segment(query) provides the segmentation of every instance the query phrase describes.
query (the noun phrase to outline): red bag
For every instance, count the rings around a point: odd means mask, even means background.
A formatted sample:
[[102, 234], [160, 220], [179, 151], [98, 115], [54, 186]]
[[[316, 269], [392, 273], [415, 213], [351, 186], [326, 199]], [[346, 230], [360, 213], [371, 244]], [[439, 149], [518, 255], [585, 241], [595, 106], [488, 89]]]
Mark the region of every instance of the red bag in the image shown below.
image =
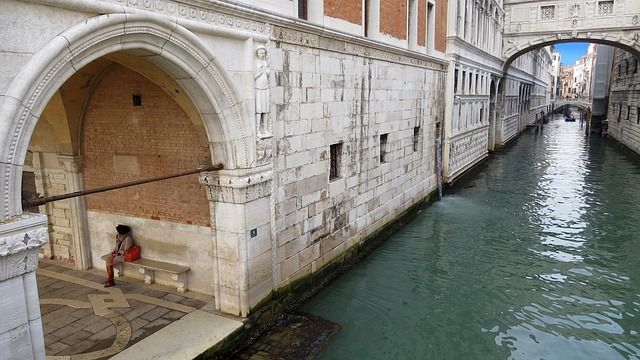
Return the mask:
[[140, 254], [141, 248], [137, 245], [133, 245], [132, 247], [125, 251], [124, 256], [125, 261], [128, 262], [132, 262], [140, 258]]

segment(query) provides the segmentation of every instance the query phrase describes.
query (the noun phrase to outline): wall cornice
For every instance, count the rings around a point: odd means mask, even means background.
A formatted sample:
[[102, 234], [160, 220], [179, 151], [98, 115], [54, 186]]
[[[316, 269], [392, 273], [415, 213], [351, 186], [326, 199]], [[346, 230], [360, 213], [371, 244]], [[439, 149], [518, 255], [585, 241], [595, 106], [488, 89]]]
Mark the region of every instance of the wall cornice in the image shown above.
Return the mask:
[[[270, 39], [313, 47], [326, 50], [361, 55], [386, 61], [429, 68], [440, 71], [446, 71], [448, 63], [444, 58], [419, 53], [362, 37], [327, 28], [294, 18], [243, 5], [237, 5], [215, 0], [204, 1], [200, 0], [175, 1], [169, 0], [103, 0], [99, 1], [83, 0], [26, 0], [29, 2], [68, 9], [104, 13], [143, 13], [159, 15], [171, 18], [179, 24], [193, 31], [212, 32], [225, 36], [245, 38], [254, 37], [261, 41]], [[344, 46], [326, 45], [338, 41], [344, 42]], [[311, 38], [322, 38], [323, 41], [310, 41]]]

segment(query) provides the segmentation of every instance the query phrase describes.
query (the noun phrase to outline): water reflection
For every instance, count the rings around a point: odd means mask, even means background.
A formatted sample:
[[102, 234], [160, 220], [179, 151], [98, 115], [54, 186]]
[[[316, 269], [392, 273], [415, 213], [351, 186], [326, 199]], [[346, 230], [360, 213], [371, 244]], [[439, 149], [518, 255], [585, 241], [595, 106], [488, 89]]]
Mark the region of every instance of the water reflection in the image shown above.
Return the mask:
[[640, 167], [637, 162], [597, 139], [585, 140], [579, 125], [555, 120], [539, 135], [524, 135], [515, 145], [492, 159], [486, 169], [465, 186], [424, 211], [418, 218], [390, 239], [368, 258], [305, 305], [306, 310], [341, 324], [342, 329], [327, 349], [319, 355], [321, 359], [640, 359], [640, 225], [640, 193], [634, 190], [640, 182]]

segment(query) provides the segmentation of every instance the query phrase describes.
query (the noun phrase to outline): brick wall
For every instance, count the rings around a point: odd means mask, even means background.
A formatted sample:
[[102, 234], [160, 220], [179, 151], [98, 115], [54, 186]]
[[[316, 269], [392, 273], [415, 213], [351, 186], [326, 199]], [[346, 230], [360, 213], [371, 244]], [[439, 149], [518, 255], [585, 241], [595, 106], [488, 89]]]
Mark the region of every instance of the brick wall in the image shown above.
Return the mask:
[[325, 15], [328, 16], [344, 20], [354, 24], [362, 24], [362, 0], [324, 0], [324, 7]]
[[426, 0], [418, 0], [418, 35], [417, 37], [418, 45], [423, 46], [427, 45], [426, 44]]
[[[169, 174], [196, 168], [201, 162], [209, 162], [210, 155], [207, 146], [200, 144], [195, 128], [188, 117], [167, 93], [139, 74], [119, 65], [114, 65], [103, 78], [95, 90], [86, 112], [83, 136], [85, 189], [101, 186]], [[206, 226], [210, 225], [209, 207], [204, 187], [198, 183], [197, 174], [88, 196], [86, 209], [116, 214], [123, 214], [161, 220]], [[142, 96], [143, 106], [132, 107], [132, 96], [134, 92]]]
[[381, 32], [392, 36], [398, 39], [407, 39], [407, 0], [380, 0], [380, 30]]
[[436, 0], [435, 9], [436, 26], [435, 27], [435, 42], [434, 46], [436, 50], [442, 52], [446, 52], [446, 43], [447, 27], [448, 5], [448, 0]]

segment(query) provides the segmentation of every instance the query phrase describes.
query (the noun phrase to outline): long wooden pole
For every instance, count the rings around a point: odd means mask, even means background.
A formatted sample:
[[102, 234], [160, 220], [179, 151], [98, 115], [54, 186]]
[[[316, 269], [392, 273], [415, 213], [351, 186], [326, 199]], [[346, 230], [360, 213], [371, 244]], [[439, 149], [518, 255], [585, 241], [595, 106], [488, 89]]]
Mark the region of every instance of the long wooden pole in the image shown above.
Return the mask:
[[139, 180], [124, 183], [105, 186], [92, 189], [47, 197], [43, 197], [31, 200], [23, 200], [22, 205], [24, 209], [30, 208], [46, 204], [47, 203], [82, 196], [103, 192], [115, 190], [127, 187], [135, 186], [147, 183], [159, 181], [194, 174], [202, 172], [220, 170], [224, 168], [223, 164], [219, 163], [220, 164], [203, 166], [196, 169], [174, 174]]

